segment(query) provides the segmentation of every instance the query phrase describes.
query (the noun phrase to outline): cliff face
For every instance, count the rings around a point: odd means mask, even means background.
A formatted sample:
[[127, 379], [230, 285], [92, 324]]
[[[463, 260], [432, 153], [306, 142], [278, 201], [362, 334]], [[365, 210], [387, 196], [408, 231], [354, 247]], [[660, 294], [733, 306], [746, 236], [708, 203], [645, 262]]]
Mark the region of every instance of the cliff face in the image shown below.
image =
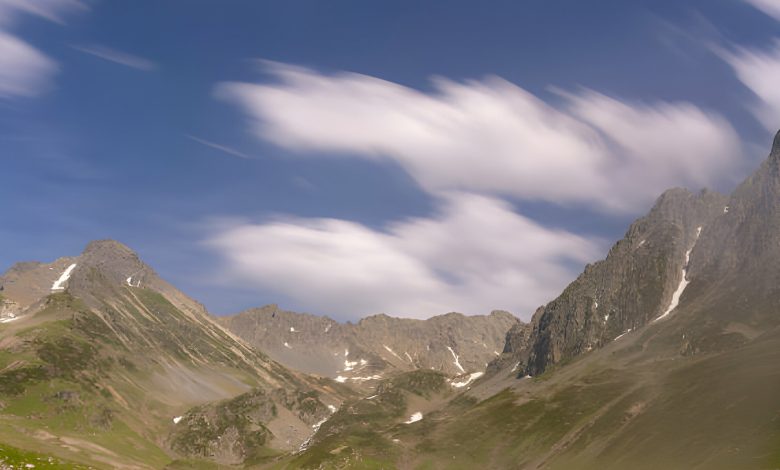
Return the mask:
[[518, 367], [520, 374], [538, 375], [552, 365], [600, 347], [627, 332], [637, 329], [662, 315], [675, 300], [675, 294], [682, 282], [689, 252], [696, 244], [701, 232], [723, 212], [727, 204], [727, 197], [707, 190], [694, 194], [683, 189], [671, 189], [661, 195], [649, 213], [632, 224], [623, 239], [614, 244], [605, 260], [587, 266], [582, 274], [564, 290], [560, 296], [536, 311], [529, 327], [515, 326], [507, 335], [504, 353], [494, 366], [502, 367], [511, 363]]
[[624, 237], [612, 247], [606, 259], [591, 265], [554, 300], [536, 311], [528, 328], [516, 326], [508, 333], [502, 356], [492, 364], [491, 369], [515, 365], [521, 374], [538, 375], [553, 365], [600, 347], [673, 312], [679, 303], [685, 302], [694, 309], [710, 309], [711, 317], [702, 325], [690, 325], [683, 351], [702, 350], [696, 338], [711, 337], [740, 315], [758, 315], [769, 310], [756, 305], [751, 310], [747, 306], [759, 302], [771, 306], [778, 294], [780, 276], [776, 267], [780, 261], [780, 243], [777, 235], [780, 231], [780, 133], [777, 133], [768, 159], [728, 197], [705, 190], [695, 195], [683, 189], [672, 189], [662, 195], [648, 214], [632, 224]]

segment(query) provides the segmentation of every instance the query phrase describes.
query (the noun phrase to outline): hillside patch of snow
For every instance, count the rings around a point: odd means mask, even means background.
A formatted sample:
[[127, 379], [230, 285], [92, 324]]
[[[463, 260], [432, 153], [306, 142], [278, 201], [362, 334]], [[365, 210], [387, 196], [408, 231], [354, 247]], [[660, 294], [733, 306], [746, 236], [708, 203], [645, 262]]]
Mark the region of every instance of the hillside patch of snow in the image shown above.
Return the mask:
[[410, 416], [408, 420], [403, 423], [406, 424], [410, 424], [419, 421], [423, 419], [423, 414], [420, 412], [415, 412]]
[[173, 423], [176, 424], [177, 424], [182, 420], [183, 416], [178, 416], [173, 418]]
[[454, 365], [463, 373], [467, 372], [464, 369], [461, 365], [459, 361], [459, 357], [453, 350], [450, 346], [447, 346], [447, 348], [451, 353], [454, 359]]
[[340, 383], [344, 383], [347, 381], [347, 377], [341, 376], [340, 375], [335, 378], [335, 381]]
[[349, 360], [345, 358], [344, 365], [344, 371], [351, 371], [358, 363], [358, 361], [349, 361]]
[[697, 228], [694, 244], [685, 254], [685, 261], [682, 270], [681, 280], [677, 288], [674, 292], [670, 304], [664, 312], [653, 321], [656, 322], [668, 316], [679, 304], [680, 298], [690, 281], [687, 278], [687, 273], [690, 256], [692, 250], [701, 233], [702, 228], [701, 226]]
[[51, 288], [52, 291], [64, 290], [65, 288], [63, 284], [69, 279], [72, 272], [78, 264], [74, 263], [67, 267], [60, 277], [54, 282]]
[[284, 347], [285, 347], [289, 349], [293, 349], [292, 348], [289, 344], [288, 342], [285, 342], [283, 343]]
[[630, 328], [625, 331], [625, 332], [621, 334], [616, 337], [615, 337], [614, 341], [616, 341], [623, 337], [624, 336], [632, 331], [632, 329]]
[[459, 382], [452, 382], [451, 385], [456, 388], [461, 388], [466, 386], [475, 380], [483, 375], [483, 372], [476, 372], [471, 374], [467, 377], [465, 381]]
[[384, 348], [394, 356], [400, 360], [402, 360], [402, 361], [404, 360], [389, 347], [387, 345], [383, 345]]

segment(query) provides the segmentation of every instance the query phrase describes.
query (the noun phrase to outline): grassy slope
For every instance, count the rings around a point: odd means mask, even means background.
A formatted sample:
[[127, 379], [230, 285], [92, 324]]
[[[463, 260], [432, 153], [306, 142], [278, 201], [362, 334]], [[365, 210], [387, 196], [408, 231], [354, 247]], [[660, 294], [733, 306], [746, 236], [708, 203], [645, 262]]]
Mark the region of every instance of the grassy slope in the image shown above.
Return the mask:
[[414, 425], [399, 425], [386, 417], [358, 407], [349, 419], [354, 423], [364, 423], [362, 434], [353, 426], [320, 440], [314, 447], [291, 462], [295, 468], [393, 468], [446, 469], [501, 468], [606, 469], [689, 469], [780, 468], [780, 331], [773, 330], [742, 346], [724, 345], [722, 351], [705, 355], [681, 356], [669, 346], [675, 346], [668, 335], [657, 335], [658, 329], [650, 329], [535, 378], [513, 381], [510, 387], [479, 403], [466, 395], [458, 395]]
[[319, 468], [323, 469], [340, 468], [361, 468], [370, 469], [391, 468], [401, 456], [398, 445], [393, 441], [396, 431], [405, 426], [419, 426], [423, 421], [410, 425], [402, 424], [412, 412], [436, 406], [451, 393], [446, 376], [437, 371], [420, 370], [402, 374], [382, 382], [371, 399], [366, 398], [345, 403], [340, 410], [324, 423], [305, 453], [286, 458], [274, 464], [271, 468]]

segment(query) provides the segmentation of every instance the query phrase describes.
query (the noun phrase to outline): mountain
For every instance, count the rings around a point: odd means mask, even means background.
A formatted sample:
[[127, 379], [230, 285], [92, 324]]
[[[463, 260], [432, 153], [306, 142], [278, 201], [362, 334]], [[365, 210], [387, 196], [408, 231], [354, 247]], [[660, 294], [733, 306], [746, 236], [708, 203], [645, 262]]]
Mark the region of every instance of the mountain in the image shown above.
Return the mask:
[[530, 325], [517, 324], [508, 332], [503, 355], [492, 362], [488, 373], [463, 392], [442, 398], [413, 422], [406, 418], [423, 406], [410, 401], [398, 412], [381, 411], [376, 425], [359, 432], [357, 423], [371, 422], [378, 410], [365, 399], [346, 402], [332, 420], [344, 420], [348, 409], [350, 425], [328, 426], [314, 436], [306, 452], [287, 460], [287, 468], [376, 468], [659, 469], [755, 469], [780, 468], [780, 236], [780, 136], [778, 132], [770, 157], [728, 197], [706, 192], [694, 194], [674, 189], [662, 195], [648, 215], [636, 221], [603, 261], [590, 265], [559, 297], [537, 310]]
[[542, 373], [551, 366], [607, 344], [623, 334], [636, 330], [661, 316], [680, 300], [677, 291], [684, 282], [685, 270], [691, 250], [697, 244], [701, 231], [726, 210], [728, 197], [706, 190], [696, 194], [678, 188], [669, 190], [660, 196], [647, 216], [641, 218], [631, 225], [625, 236], [612, 247], [606, 259], [587, 266], [582, 274], [555, 299], [535, 312], [529, 329], [518, 324], [510, 334], [501, 364], [514, 363], [520, 370], [519, 375], [536, 375]]
[[506, 332], [520, 321], [508, 312], [496, 311], [486, 316], [468, 316], [456, 313], [436, 316], [426, 320], [394, 318], [386, 315], [376, 315], [361, 319], [357, 324], [337, 322], [327, 317], [302, 314], [281, 310], [274, 304], [262, 308], [248, 310], [233, 316], [219, 318], [219, 322], [236, 335], [282, 364], [293, 369], [326, 376], [351, 384], [375, 384], [377, 380], [399, 372], [421, 369], [434, 369], [449, 375], [459, 375], [481, 371], [503, 350]]
[[[82, 468], [306, 468], [689, 469], [780, 468], [780, 132], [766, 161], [729, 196], [676, 189], [664, 192], [647, 215], [634, 222], [604, 260], [591, 265], [555, 299], [538, 309], [528, 325], [503, 312], [479, 318], [450, 314], [423, 321], [374, 316], [353, 325], [267, 306], [217, 321], [203, 307], [161, 279], [128, 248], [114, 241], [91, 242], [81, 255], [49, 263], [18, 263], [0, 278], [0, 465]], [[310, 376], [285, 367], [271, 357], [336, 378]], [[269, 349], [270, 357], [248, 343]], [[492, 356], [486, 375], [480, 373]]]
[[312, 426], [331, 414], [344, 398], [354, 395], [348, 388], [330, 380], [310, 377], [286, 369], [219, 326], [203, 307], [164, 281], [129, 248], [113, 240], [91, 242], [81, 255], [44, 263], [19, 263], [0, 278], [4, 311], [0, 326], [0, 442], [23, 449], [42, 451], [58, 458], [100, 467], [159, 468], [177, 459], [207, 459], [233, 464], [298, 448], [313, 432]]

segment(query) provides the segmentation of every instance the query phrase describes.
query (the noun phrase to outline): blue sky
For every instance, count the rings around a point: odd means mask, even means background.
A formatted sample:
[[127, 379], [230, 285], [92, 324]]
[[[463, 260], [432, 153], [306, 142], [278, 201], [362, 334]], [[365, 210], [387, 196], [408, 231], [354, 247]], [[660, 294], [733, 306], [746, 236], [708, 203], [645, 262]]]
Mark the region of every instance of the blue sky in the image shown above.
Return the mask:
[[269, 303], [346, 320], [374, 313], [424, 317], [453, 310], [474, 314], [501, 307], [525, 318], [573, 279], [585, 263], [598, 259], [663, 189], [673, 186], [729, 190], [764, 157], [780, 119], [780, 0], [582, 1], [275, 2], [0, 0], [0, 155], [2, 212], [0, 270], [20, 260], [49, 260], [78, 253], [90, 239], [115, 238], [129, 245], [169, 280], [219, 315]]

